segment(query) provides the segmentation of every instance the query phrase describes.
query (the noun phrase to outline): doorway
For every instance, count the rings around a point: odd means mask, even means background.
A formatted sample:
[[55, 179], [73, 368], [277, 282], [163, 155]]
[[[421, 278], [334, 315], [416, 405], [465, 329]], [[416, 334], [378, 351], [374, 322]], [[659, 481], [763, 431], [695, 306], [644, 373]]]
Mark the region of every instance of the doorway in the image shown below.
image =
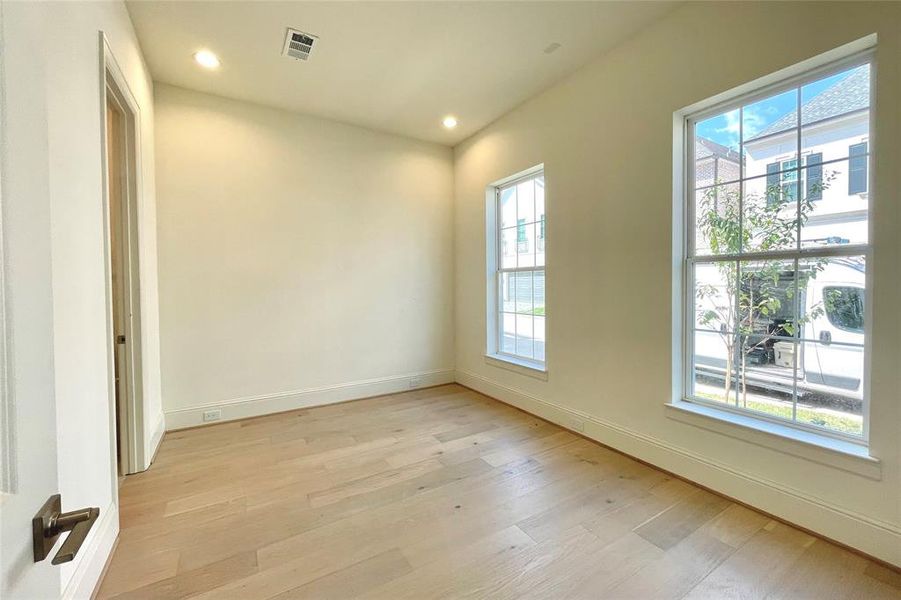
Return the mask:
[[139, 178], [138, 135], [139, 111], [105, 39], [101, 38], [103, 49], [103, 116], [104, 130], [103, 145], [104, 199], [107, 271], [106, 286], [108, 308], [107, 325], [107, 342], [110, 379], [111, 430], [115, 433], [111, 441], [116, 459], [115, 474], [119, 477], [145, 470], [142, 398], [140, 292], [138, 206]]
[[125, 293], [123, 270], [124, 249], [123, 242], [125, 238], [123, 226], [123, 182], [127, 180], [123, 158], [124, 137], [124, 114], [109, 92], [106, 99], [106, 122], [108, 205], [107, 221], [109, 225], [110, 254], [109, 285], [111, 293], [114, 366], [114, 404], [116, 417], [116, 451], [118, 475], [124, 476], [128, 470], [127, 443], [123, 443], [123, 434], [128, 432], [128, 386], [126, 386], [128, 367], [126, 362]]

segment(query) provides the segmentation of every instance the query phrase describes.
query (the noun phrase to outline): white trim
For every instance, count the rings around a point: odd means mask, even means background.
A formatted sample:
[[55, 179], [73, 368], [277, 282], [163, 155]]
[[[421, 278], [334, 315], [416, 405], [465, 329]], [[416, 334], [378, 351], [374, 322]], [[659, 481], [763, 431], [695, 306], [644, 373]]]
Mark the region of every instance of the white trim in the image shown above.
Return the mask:
[[[518, 229], [518, 225], [505, 228], [500, 227], [502, 221], [500, 202], [501, 192], [526, 181], [542, 178], [544, 182], [545, 193], [544, 206], [545, 224], [548, 218], [548, 196], [544, 165], [541, 163], [510, 176], [493, 182], [486, 187], [486, 326], [486, 341], [485, 356], [539, 371], [547, 371], [547, 356], [548, 324], [547, 309], [545, 315], [541, 315], [544, 321], [545, 356], [543, 360], [502, 352], [501, 336], [502, 316], [500, 293], [502, 277], [504, 273], [534, 272], [541, 271], [545, 278], [545, 307], [547, 307], [547, 249], [546, 238], [543, 249], [545, 260], [542, 266], [503, 267], [501, 231], [505, 229]], [[534, 281], [533, 279], [532, 300], [534, 309]], [[526, 225], [537, 225], [540, 221], [534, 221]], [[532, 338], [534, 355], [534, 321]], [[538, 239], [537, 234], [535, 240], [537, 256]]]
[[[15, 400], [9, 378], [12, 371], [10, 347], [12, 347], [12, 329], [8, 322], [6, 294], [8, 262], [3, 232], [3, 223], [2, 181], [0, 181], [0, 503], [4, 494], [13, 494], [17, 488], [17, 471], [15, 409]], [[0, 159], [2, 167], [6, 168], [6, 156], [8, 152], [5, 134], [6, 97], [5, 90], [0, 90]], [[0, 81], [5, 82], [5, 62], [0, 60]]]
[[[4, 231], [8, 231], [7, 216], [2, 197], [2, 185], [9, 176], [8, 171], [9, 157], [14, 151], [9, 145], [6, 132], [7, 126], [7, 61], [2, 59], [5, 54], [5, 48], [0, 40], [0, 80], [3, 84], [0, 88], [0, 168], [5, 172], [0, 172], [0, 504], [2, 504], [4, 496], [18, 493], [19, 446], [16, 416], [17, 400], [15, 386], [10, 378], [15, 374], [14, 363], [14, 351], [13, 318], [9, 311], [11, 306], [8, 297], [10, 283], [9, 279], [10, 261]], [[2, 10], [0, 10], [0, 30], [3, 26]]]
[[[671, 472], [799, 526], [815, 532], [892, 564], [901, 566], [901, 526], [867, 516], [796, 489], [751, 473], [747, 473], [707, 456], [579, 411], [550, 402], [468, 371], [456, 370], [456, 381], [464, 385], [564, 427], [575, 421], [583, 422], [586, 428], [578, 433], [636, 458]], [[823, 464], [832, 464], [824, 459]]]
[[501, 368], [524, 375], [547, 381], [548, 377], [548, 372], [544, 363], [537, 361], [531, 361], [518, 357], [497, 353], [499, 354], [485, 354], [485, 360], [486, 364], [495, 367]]
[[512, 184], [531, 178], [544, 171], [544, 163], [542, 163], [528, 168], [509, 176], [495, 181], [489, 184], [489, 188], [495, 188], [506, 187]]
[[[144, 426], [142, 324], [140, 249], [141, 214], [140, 209], [142, 202], [141, 110], [116, 59], [104, 32], [99, 31], [100, 61], [101, 172], [103, 191], [103, 237], [107, 319], [108, 391], [111, 415], [111, 431], [117, 431], [117, 423], [125, 422], [119, 429], [125, 449], [123, 472], [138, 473], [146, 462]], [[126, 132], [125, 157], [127, 169], [126, 197], [123, 208], [125, 236], [125, 300], [128, 311], [126, 333], [126, 384], [128, 388], [127, 401], [123, 404], [124, 420], [116, 411], [115, 353], [112, 316], [113, 294], [111, 282], [111, 252], [107, 150], [107, 99], [110, 95], [123, 109]], [[111, 440], [113, 487], [117, 488], [118, 477], [116, 443], [114, 434]], [[114, 498], [118, 492], [113, 489]]]
[[94, 526], [73, 564], [73, 573], [61, 594], [62, 600], [87, 600], [91, 599], [103, 573], [108, 560], [113, 549], [119, 532], [119, 517], [117, 505], [114, 501], [106, 509], [101, 511], [100, 519]]
[[731, 437], [768, 447], [776, 446], [779, 451], [877, 480], [882, 480], [881, 460], [870, 455], [865, 445], [795, 427], [780, 421], [761, 419], [746, 413], [724, 411], [719, 408], [686, 401], [677, 401], [666, 405], [669, 418]]
[[873, 52], [877, 44], [877, 34], [872, 34], [777, 71], [688, 106], [678, 112], [684, 117], [688, 115], [701, 119], [729, 109], [736, 99], [741, 97], [746, 104], [773, 95], [793, 86], [799, 79], [809, 74], [818, 77], [826, 77], [832, 73], [848, 68], [863, 55]]
[[[221, 412], [221, 418], [215, 422], [222, 422], [329, 404], [381, 395], [408, 391], [412, 389], [452, 383], [454, 379], [454, 369], [439, 369], [325, 386], [321, 387], [236, 398], [185, 408], [165, 411], [165, 423], [167, 431], [171, 431], [204, 424], [202, 417], [204, 411], [218, 408]], [[414, 386], [413, 379], [419, 380]]]
[[[871, 246], [867, 244], [843, 244], [838, 246], [808, 247], [792, 250], [754, 251], [737, 254], [697, 255], [691, 257], [692, 262], [705, 264], [721, 262], [772, 260], [811, 259], [825, 257], [857, 256], [866, 254]], [[866, 211], [860, 211], [863, 215], [856, 215], [859, 221], [868, 216]]]
[[166, 430], [166, 422], [164, 413], [160, 412], [158, 416], [157, 423], [151, 436], [149, 445], [145, 454], [145, 462], [143, 466], [143, 470], [149, 469], [153, 460], [156, 455]]
[[[861, 254], [866, 259], [865, 290], [873, 290], [873, 224], [876, 218], [870, 206], [868, 213], [869, 234], [867, 243], [830, 248], [804, 248], [801, 243], [801, 220], [797, 221], [797, 249], [727, 254], [714, 256], [696, 254], [694, 155], [695, 143], [694, 124], [715, 114], [737, 109], [762, 98], [790, 89], [797, 89], [797, 124], [786, 132], [796, 134], [797, 205], [800, 211], [801, 166], [803, 121], [800, 89], [805, 83], [845, 70], [868, 64], [871, 72], [870, 104], [867, 109], [870, 133], [874, 131], [875, 35], [871, 35], [673, 113], [674, 122], [673, 275], [673, 386], [670, 406], [680, 407], [688, 402], [703, 406], [706, 412], [719, 410], [716, 406], [692, 395], [694, 378], [692, 361], [695, 329], [693, 268], [698, 263], [736, 262], [736, 279], [741, 280], [741, 262], [751, 260], [793, 259], [795, 267], [795, 315], [800, 314], [798, 286], [798, 260]], [[854, 444], [869, 444], [869, 429], [872, 340], [872, 318], [866, 318], [864, 330], [863, 375], [861, 383], [863, 414], [862, 432], [860, 436], [822, 429], [823, 435], [846, 440]], [[796, 418], [798, 398], [798, 364], [795, 360], [792, 400], [792, 419], [769, 418], [785, 427], [767, 427], [767, 432], [779, 437], [791, 429], [817, 432], [820, 428], [799, 423]], [[743, 118], [739, 117], [739, 183], [771, 175], [765, 174], [745, 178]], [[744, 426], [758, 419], [737, 419], [734, 413], [752, 415], [747, 409], [729, 407], [733, 414], [722, 418], [734, 425]], [[744, 191], [739, 196], [739, 231], [742, 231]], [[872, 315], [872, 293], [866, 293], [866, 314]], [[740, 320], [740, 299], [736, 294], [735, 319]], [[868, 170], [868, 189], [872, 189], [874, 168]], [[736, 373], [735, 392], [737, 398], [739, 381]], [[871, 134], [868, 149], [873, 152]], [[789, 440], [797, 435], [787, 435]]]

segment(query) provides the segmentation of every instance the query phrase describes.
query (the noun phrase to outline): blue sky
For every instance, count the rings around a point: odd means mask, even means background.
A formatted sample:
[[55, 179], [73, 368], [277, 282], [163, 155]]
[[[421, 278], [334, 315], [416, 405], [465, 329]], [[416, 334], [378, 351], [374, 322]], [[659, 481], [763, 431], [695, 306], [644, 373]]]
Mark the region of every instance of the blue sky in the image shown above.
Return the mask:
[[[744, 139], [749, 139], [788, 113], [794, 111], [797, 105], [797, 88], [744, 106], [742, 113]], [[740, 110], [736, 109], [699, 122], [696, 126], [696, 134], [738, 151], [740, 126], [739, 119]], [[801, 88], [802, 104], [807, 102], [828, 88], [842, 80], [852, 73], [853, 69], [807, 84]]]

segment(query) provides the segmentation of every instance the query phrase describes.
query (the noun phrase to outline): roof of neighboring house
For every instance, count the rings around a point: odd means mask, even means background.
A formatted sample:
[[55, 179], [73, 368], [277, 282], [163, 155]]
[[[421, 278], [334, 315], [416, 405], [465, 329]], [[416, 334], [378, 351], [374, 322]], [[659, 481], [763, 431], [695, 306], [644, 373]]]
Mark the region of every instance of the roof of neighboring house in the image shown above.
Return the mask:
[[[866, 108], [869, 106], [870, 77], [870, 69], [866, 67], [858, 67], [851, 74], [815, 96], [801, 106], [802, 120], [802, 126]], [[792, 111], [752, 137], [748, 141], [756, 140], [794, 127], [798, 124], [796, 111]]]
[[704, 137], [696, 137], [695, 159], [698, 160], [710, 157], [721, 157], [737, 163], [739, 160], [739, 154], [738, 152]]

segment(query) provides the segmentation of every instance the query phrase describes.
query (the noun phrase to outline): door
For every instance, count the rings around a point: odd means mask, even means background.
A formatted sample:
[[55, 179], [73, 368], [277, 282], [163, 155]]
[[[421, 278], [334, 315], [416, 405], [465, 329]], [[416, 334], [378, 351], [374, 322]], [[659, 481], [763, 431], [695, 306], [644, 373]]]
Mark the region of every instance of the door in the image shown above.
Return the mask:
[[123, 194], [124, 190], [124, 115], [113, 97], [107, 96], [107, 137], [108, 201], [110, 236], [110, 282], [112, 310], [112, 329], [114, 354], [116, 433], [118, 472], [120, 476], [126, 474], [129, 462], [127, 452], [129, 441], [125, 436], [128, 432], [128, 384], [126, 308], [125, 273], [125, 242]]
[[0, 206], [2, 210], [2, 246], [0, 312], [0, 473], [0, 598], [57, 598], [60, 593], [60, 572], [50, 561], [33, 562], [32, 519], [51, 495], [57, 492], [56, 408], [54, 398], [50, 194], [49, 185], [47, 88], [40, 50], [46, 43], [47, 32], [40, 12], [26, 3], [4, 2], [0, 24], [2, 43], [2, 92], [5, 96], [2, 119], [2, 161], [0, 165]]
[[811, 389], [827, 394], [858, 399], [862, 398], [862, 387], [864, 356], [864, 318], [865, 292], [863, 266], [857, 258], [837, 258], [830, 261], [811, 283], [808, 290], [807, 310], [813, 317], [805, 327], [805, 363], [805, 379]]
[[142, 409], [141, 318], [138, 214], [139, 116], [138, 105], [130, 92], [105, 37], [100, 35], [103, 52], [105, 135], [103, 153], [106, 172], [104, 180], [108, 262], [106, 286], [107, 299], [110, 306], [108, 328], [110, 336], [108, 349], [112, 363], [118, 475], [141, 472], [146, 466], [144, 457]]
[[816, 349], [820, 367], [821, 383], [835, 389], [835, 394], [846, 395], [850, 392], [859, 392], [863, 371], [863, 349], [865, 293], [864, 288], [845, 283], [824, 285], [822, 289], [824, 314], [818, 321], [819, 326]]

